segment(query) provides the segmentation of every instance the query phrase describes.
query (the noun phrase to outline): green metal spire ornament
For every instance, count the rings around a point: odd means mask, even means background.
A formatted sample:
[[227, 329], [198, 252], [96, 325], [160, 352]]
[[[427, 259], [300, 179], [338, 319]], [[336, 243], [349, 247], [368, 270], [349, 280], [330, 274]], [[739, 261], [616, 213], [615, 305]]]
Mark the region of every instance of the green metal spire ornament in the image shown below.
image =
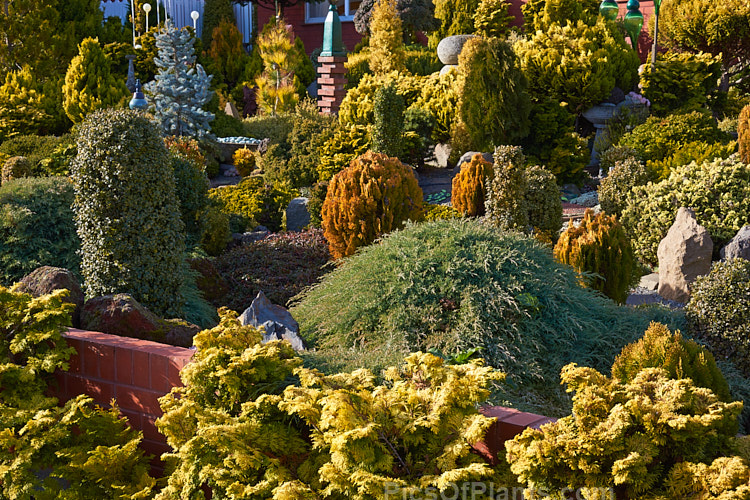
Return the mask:
[[644, 21], [643, 16], [639, 9], [640, 5], [638, 0], [628, 0], [627, 7], [628, 11], [624, 18], [624, 22], [625, 28], [630, 36], [633, 49], [637, 51], [637, 43]]
[[619, 7], [617, 3], [613, 0], [603, 0], [599, 7], [599, 11], [600, 15], [606, 19], [612, 21], [616, 20], [619, 13]]
[[319, 55], [324, 57], [337, 56], [346, 56], [346, 50], [342, 41], [342, 31], [341, 24], [336, 5], [331, 2], [329, 9], [324, 25], [324, 31], [322, 51]]

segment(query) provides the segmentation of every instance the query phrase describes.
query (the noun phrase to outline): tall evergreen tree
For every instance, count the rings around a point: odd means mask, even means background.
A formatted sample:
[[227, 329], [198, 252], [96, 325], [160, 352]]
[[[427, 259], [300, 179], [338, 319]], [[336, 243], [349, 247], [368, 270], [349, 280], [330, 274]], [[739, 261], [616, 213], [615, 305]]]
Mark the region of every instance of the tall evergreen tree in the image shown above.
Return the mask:
[[232, 23], [236, 22], [231, 0], [206, 0], [204, 6], [202, 33], [203, 48], [209, 49], [212, 45], [213, 33], [214, 29], [218, 27], [222, 22], [227, 21]]
[[3, 73], [22, 69], [24, 65], [28, 65], [39, 74], [47, 75], [55, 71], [64, 71], [68, 61], [60, 61], [55, 52], [61, 42], [61, 37], [57, 30], [59, 26], [59, 15], [56, 8], [58, 0], [0, 0], [0, 69]]
[[0, 141], [22, 134], [42, 134], [49, 131], [52, 127], [53, 117], [46, 112], [44, 104], [44, 97], [41, 86], [34, 77], [31, 68], [27, 65], [21, 70], [6, 73], [5, 82], [0, 88]]
[[194, 44], [195, 40], [188, 29], [177, 29], [168, 20], [165, 30], [155, 38], [159, 56], [154, 59], [158, 70], [155, 80], [145, 87], [153, 96], [154, 113], [166, 135], [191, 136], [203, 136], [208, 134], [210, 130], [209, 122], [215, 118], [213, 114], [202, 108], [209, 101], [213, 93], [208, 89], [212, 76], [207, 75], [202, 66], [196, 63]]
[[379, 0], [373, 9], [370, 27], [371, 34], [370, 43], [371, 54], [370, 61], [370, 67], [375, 74], [380, 75], [395, 71], [403, 71], [405, 67], [405, 55], [403, 41], [402, 23], [396, 8], [396, 0]]
[[128, 94], [128, 90], [124, 82], [112, 75], [110, 62], [96, 38], [88, 38], [83, 40], [79, 46], [79, 53], [71, 62], [65, 77], [65, 83], [63, 87], [63, 107], [70, 120], [78, 124], [90, 113], [96, 110], [115, 106], [120, 101]]

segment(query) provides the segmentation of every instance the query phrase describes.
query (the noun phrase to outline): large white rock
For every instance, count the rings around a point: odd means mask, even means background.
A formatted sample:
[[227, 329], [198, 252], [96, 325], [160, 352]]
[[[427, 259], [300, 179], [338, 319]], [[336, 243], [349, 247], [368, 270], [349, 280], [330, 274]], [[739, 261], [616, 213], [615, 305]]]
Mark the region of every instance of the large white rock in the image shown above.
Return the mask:
[[657, 254], [659, 262], [659, 283], [658, 292], [663, 298], [683, 303], [689, 302], [690, 294], [690, 286], [698, 276], [706, 274], [710, 271], [713, 243], [708, 232], [703, 226], [699, 225], [692, 210], [683, 207], [678, 210], [675, 221], [664, 238], [659, 245]]

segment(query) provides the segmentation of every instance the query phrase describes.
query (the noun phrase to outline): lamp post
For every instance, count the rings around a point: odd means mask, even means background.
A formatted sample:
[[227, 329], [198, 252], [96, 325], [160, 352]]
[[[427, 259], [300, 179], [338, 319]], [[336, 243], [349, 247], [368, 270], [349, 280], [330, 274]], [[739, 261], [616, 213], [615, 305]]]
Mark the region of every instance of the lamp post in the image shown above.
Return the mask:
[[144, 3], [142, 7], [146, 15], [145, 17], [145, 21], [146, 33], [148, 32], [149, 28], [149, 14], [152, 8], [150, 4], [148, 3]]
[[197, 11], [193, 10], [190, 15], [193, 21], [193, 26], [197, 37], [197, 20], [199, 19], [200, 15]]
[[129, 103], [130, 110], [143, 111], [148, 108], [148, 102], [145, 98], [145, 96], [142, 91], [141, 86], [140, 80], [138, 78], [135, 85], [135, 91], [133, 97]]
[[639, 9], [640, 4], [638, 0], [628, 0], [627, 7], [628, 11], [624, 18], [624, 25], [631, 38], [633, 49], [637, 51], [637, 41], [643, 25], [643, 16]]
[[616, 20], [619, 13], [619, 7], [614, 0], [603, 0], [599, 7], [599, 11], [600, 15], [606, 19], [612, 21]]
[[656, 56], [658, 40], [659, 18], [659, 12], [660, 8], [661, 0], [654, 0], [654, 13], [655, 17], [654, 32], [654, 37], [652, 49], [651, 63], [652, 67], [652, 72], [656, 61]]

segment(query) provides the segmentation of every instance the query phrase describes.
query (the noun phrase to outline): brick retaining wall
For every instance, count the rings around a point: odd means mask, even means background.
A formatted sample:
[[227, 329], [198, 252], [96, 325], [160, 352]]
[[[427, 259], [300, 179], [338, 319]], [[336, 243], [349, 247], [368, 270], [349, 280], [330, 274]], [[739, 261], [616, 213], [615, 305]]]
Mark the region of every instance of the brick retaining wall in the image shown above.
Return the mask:
[[[56, 395], [63, 402], [80, 394], [88, 394], [100, 405], [108, 406], [113, 398], [133, 428], [143, 431], [142, 449], [157, 457], [170, 450], [163, 435], [156, 429], [154, 422], [162, 413], [157, 399], [169, 392], [172, 387], [182, 385], [178, 372], [192, 359], [194, 350], [147, 341], [70, 328], [64, 336], [69, 344], [79, 353], [71, 358], [69, 372], [56, 372], [58, 387]], [[481, 414], [498, 419], [488, 431], [486, 441], [474, 446], [484, 457], [494, 463], [498, 452], [504, 449], [503, 443], [528, 427], [536, 428], [555, 419], [498, 406], [482, 407]], [[160, 462], [155, 459], [153, 472], [159, 474], [163, 471]]]

